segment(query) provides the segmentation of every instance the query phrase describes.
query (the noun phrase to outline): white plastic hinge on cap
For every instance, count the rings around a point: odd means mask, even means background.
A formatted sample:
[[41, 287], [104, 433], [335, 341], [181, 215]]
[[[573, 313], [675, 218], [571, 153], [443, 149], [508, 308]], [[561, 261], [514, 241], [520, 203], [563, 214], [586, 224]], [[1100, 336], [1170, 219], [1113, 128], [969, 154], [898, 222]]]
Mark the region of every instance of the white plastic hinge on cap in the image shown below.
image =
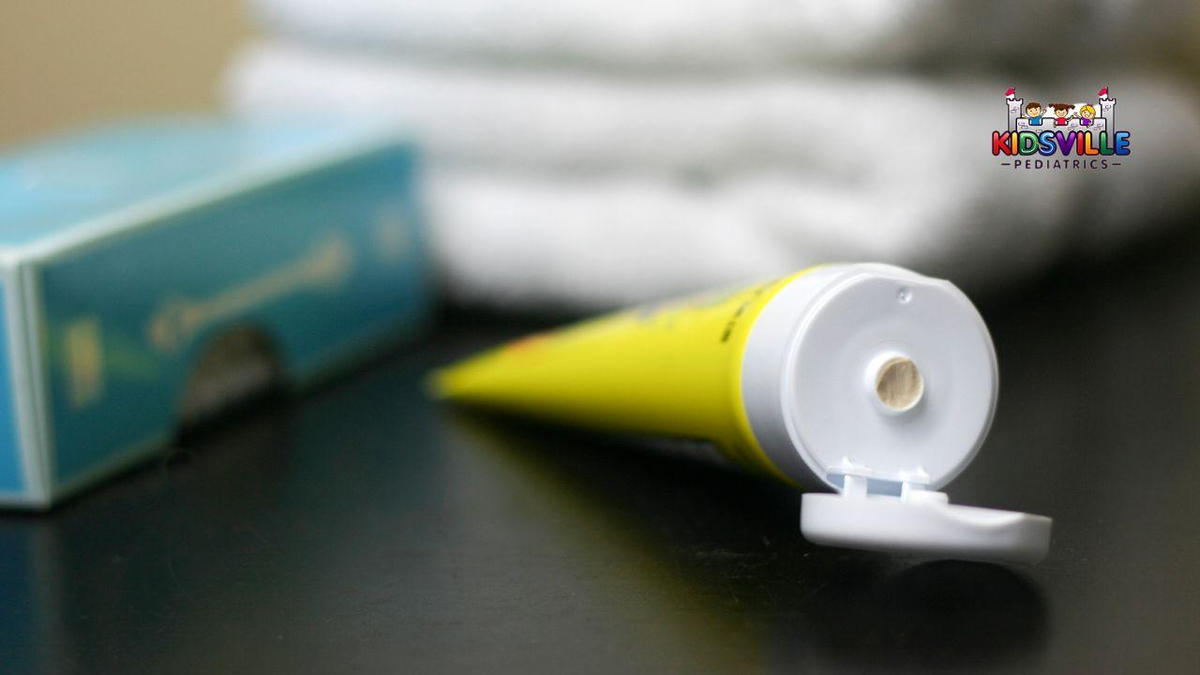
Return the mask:
[[850, 474], [846, 474], [843, 478], [842, 490], [840, 494], [845, 497], [855, 498], [860, 497], [866, 497], [868, 493], [868, 481], [867, 477]]
[[947, 493], [930, 490], [926, 488], [924, 484], [915, 483], [908, 481], [879, 481], [885, 484], [893, 485], [898, 482], [900, 486], [898, 490], [890, 489], [885, 489], [874, 492], [870, 491], [870, 480], [865, 476], [853, 474], [847, 474], [843, 476], [842, 488], [839, 494], [844, 497], [853, 498], [864, 498], [869, 496], [873, 498], [894, 497], [898, 492], [900, 500], [930, 504], [949, 504]]
[[931, 503], [948, 504], [949, 501], [947, 493], [929, 490], [924, 487], [908, 482], [904, 482], [901, 487], [900, 500], [924, 503]]

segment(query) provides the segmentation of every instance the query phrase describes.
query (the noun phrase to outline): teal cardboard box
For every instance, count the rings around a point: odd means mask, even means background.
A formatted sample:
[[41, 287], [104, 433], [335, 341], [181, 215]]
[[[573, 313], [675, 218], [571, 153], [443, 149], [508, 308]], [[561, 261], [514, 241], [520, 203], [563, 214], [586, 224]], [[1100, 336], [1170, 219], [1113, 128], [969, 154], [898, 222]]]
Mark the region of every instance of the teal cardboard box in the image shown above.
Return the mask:
[[247, 123], [216, 119], [156, 119], [111, 126], [17, 150], [0, 161], [0, 504], [42, 508], [164, 446], [183, 423], [200, 418], [269, 381], [301, 387], [383, 345], [420, 329], [429, 307], [427, 258], [415, 194], [413, 147], [395, 135], [359, 127], [298, 123]]

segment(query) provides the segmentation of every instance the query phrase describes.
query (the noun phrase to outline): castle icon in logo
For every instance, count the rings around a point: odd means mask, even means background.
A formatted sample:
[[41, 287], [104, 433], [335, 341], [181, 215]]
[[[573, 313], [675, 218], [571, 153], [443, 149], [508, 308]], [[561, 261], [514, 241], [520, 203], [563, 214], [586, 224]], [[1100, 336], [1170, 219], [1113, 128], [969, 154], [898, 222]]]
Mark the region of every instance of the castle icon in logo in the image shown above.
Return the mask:
[[[1015, 88], [1009, 88], [1005, 93], [1008, 115], [1008, 130], [1017, 132], [1024, 131], [1039, 132], [1046, 129], [1052, 130], [1063, 127], [1068, 131], [1109, 131], [1115, 129], [1114, 114], [1116, 99], [1110, 96], [1106, 85], [1097, 94], [1097, 101], [1094, 106], [1089, 103], [1068, 104], [1032, 101], [1026, 106], [1024, 99], [1016, 97]], [[1052, 114], [1065, 109], [1069, 114], [1064, 117], [1057, 117]], [[1054, 109], [1056, 105], [1065, 107]]]

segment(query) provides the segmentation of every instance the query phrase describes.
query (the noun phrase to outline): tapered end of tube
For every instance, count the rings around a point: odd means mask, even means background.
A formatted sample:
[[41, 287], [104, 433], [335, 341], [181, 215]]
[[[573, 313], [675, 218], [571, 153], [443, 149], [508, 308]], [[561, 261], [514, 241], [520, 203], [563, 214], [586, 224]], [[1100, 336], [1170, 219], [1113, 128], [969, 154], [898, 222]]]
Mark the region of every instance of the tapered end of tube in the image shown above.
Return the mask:
[[437, 400], [446, 400], [452, 397], [452, 389], [448, 369], [438, 369], [429, 374], [424, 381], [424, 388], [427, 396], [432, 399]]

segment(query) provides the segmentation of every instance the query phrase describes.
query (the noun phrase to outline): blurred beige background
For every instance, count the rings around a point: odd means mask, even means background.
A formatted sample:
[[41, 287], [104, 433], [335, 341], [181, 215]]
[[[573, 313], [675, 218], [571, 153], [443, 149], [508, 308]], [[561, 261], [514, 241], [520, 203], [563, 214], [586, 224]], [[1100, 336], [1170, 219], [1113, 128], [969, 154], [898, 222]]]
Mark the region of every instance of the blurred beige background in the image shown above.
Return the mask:
[[0, 145], [78, 125], [121, 115], [216, 107], [216, 86], [230, 53], [251, 30], [240, 0], [108, 0], [93, 3], [76, 0], [3, 0], [0, 4], [0, 87], [4, 97], [0, 109]]

